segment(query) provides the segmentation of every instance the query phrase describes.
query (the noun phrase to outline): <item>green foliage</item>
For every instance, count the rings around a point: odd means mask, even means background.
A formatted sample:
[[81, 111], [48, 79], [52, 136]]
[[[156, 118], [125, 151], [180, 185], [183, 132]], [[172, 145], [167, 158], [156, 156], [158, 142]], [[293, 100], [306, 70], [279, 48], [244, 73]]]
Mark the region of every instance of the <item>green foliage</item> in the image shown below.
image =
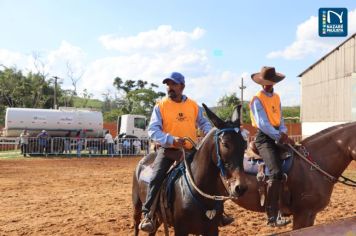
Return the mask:
[[[218, 104], [218, 106], [216, 110], [216, 113], [221, 119], [226, 120], [230, 120], [234, 109], [240, 102], [239, 98], [237, 98], [236, 93], [233, 93], [229, 95], [224, 95], [223, 97], [219, 99]], [[249, 109], [248, 102], [244, 102], [243, 104], [242, 111], [241, 110], [243, 119], [242, 123], [251, 123], [249, 115]]]
[[79, 108], [92, 108], [96, 110], [102, 110], [103, 104], [103, 102], [97, 99], [91, 99], [79, 97], [73, 97], [73, 106]]
[[116, 100], [117, 107], [122, 111], [122, 114], [138, 114], [145, 115], [148, 119], [158, 98], [163, 97], [165, 94], [161, 92], [156, 92], [152, 89], [158, 87], [157, 85], [151, 84], [147, 88], [148, 82], [141, 80], [136, 81], [132, 80], [128, 80], [124, 82], [120, 77], [115, 77], [113, 85], [119, 90], [117, 91], [122, 92], [125, 94], [120, 98]]
[[[5, 67], [0, 73], [0, 125], [4, 125], [4, 116], [6, 107], [15, 107], [38, 108], [54, 108], [54, 89], [53, 80], [47, 78], [43, 75], [39, 73], [28, 73], [26, 76], [22, 74], [22, 71], [15, 68], [9, 68]], [[62, 107], [65, 103], [65, 99], [63, 97], [64, 91], [58, 86], [56, 92], [58, 100], [58, 105]], [[72, 104], [68, 103], [66, 104], [70, 106]]]
[[132, 91], [128, 93], [126, 98], [131, 102], [131, 111], [128, 112], [131, 114], [141, 114], [147, 116], [145, 117], [149, 117], [155, 105], [157, 99], [165, 95], [166, 94], [153, 91], [152, 89], [142, 88], [144, 89], [140, 89]]
[[221, 98], [219, 99], [218, 104], [218, 109], [217, 107], [216, 113], [221, 119], [226, 120], [230, 120], [231, 116], [232, 116], [233, 110], [236, 105], [240, 104], [240, 100], [237, 98], [236, 93], [234, 93], [230, 95], [225, 95]]
[[285, 120], [285, 122], [292, 123], [299, 123], [300, 121], [300, 106], [295, 106], [293, 107], [282, 107], [283, 116]]
[[118, 117], [124, 114], [122, 110], [118, 109], [111, 109], [113, 110], [104, 113], [103, 116], [104, 116], [103, 118], [105, 122], [116, 122]]

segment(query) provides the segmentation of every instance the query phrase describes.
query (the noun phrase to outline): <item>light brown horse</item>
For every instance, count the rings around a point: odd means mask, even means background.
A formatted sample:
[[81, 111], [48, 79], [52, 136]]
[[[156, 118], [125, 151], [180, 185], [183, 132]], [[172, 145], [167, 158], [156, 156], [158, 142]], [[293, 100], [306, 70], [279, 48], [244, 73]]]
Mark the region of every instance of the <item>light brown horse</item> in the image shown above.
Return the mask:
[[[293, 229], [297, 229], [312, 226], [317, 213], [325, 208], [329, 203], [335, 182], [324, 174], [314, 168], [300, 157], [294, 155], [294, 161], [288, 175], [287, 185], [290, 192], [290, 197], [282, 199], [281, 205], [283, 213], [287, 215], [293, 215]], [[324, 130], [302, 141], [301, 143], [309, 153], [312, 159], [319, 167], [337, 180], [352, 160], [356, 160], [356, 122], [353, 122], [332, 127]], [[258, 194], [256, 177], [249, 174], [247, 178], [248, 190], [240, 199], [233, 201], [245, 209], [261, 212], [265, 212], [265, 208], [260, 206], [260, 199]]]
[[[213, 113], [203, 104], [209, 118], [215, 126], [206, 136], [190, 162], [185, 162], [185, 173], [190, 169], [191, 176], [188, 174], [184, 174], [177, 179], [174, 183], [174, 187], [173, 201], [171, 209], [167, 214], [171, 216], [167, 221], [170, 225], [174, 227], [174, 232], [176, 236], [184, 236], [189, 234], [210, 235], [218, 235], [218, 225], [222, 218], [223, 208], [223, 202], [220, 200], [210, 199], [205, 195], [214, 195], [238, 197], [242, 195], [246, 190], [246, 185], [244, 184], [243, 159], [246, 143], [239, 129], [240, 125], [239, 115], [237, 111], [240, 107], [235, 112], [232, 121], [224, 122]], [[141, 207], [146, 198], [147, 183], [140, 178], [144, 170], [148, 168], [143, 159], [136, 168], [133, 178], [132, 197], [134, 209], [134, 219], [135, 235], [138, 235], [138, 227], [141, 217]], [[162, 214], [166, 214], [165, 210], [162, 212], [161, 200], [157, 208], [162, 223]], [[228, 182], [224, 187], [224, 181]], [[154, 232], [149, 235], [156, 235]], [[200, 193], [200, 189], [204, 194]]]

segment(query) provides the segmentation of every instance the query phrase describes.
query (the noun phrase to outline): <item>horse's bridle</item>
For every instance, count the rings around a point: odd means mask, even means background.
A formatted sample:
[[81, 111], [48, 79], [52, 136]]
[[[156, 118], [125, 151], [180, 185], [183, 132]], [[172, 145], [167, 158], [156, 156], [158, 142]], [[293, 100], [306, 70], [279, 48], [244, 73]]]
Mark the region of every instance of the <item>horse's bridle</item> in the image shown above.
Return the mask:
[[[217, 129], [215, 132], [214, 136], [214, 140], [216, 148], [217, 163], [217, 167], [219, 168], [221, 176], [225, 178], [226, 178], [226, 174], [225, 164], [221, 158], [219, 144], [219, 140], [218, 140], [221, 134], [222, 134], [225, 132], [234, 132], [239, 133], [240, 131], [240, 129], [238, 128], [226, 128], [221, 130]], [[212, 162], [213, 161], [212, 159], [212, 155], [211, 158]]]
[[[237, 197], [233, 196], [231, 192], [229, 187], [230, 183], [230, 181], [226, 179], [225, 167], [224, 164], [225, 164], [221, 158], [219, 144], [219, 136], [225, 132], [240, 132], [239, 128], [225, 128], [223, 129], [218, 129], [215, 131], [214, 138], [214, 142], [216, 147], [217, 163], [217, 167], [219, 168], [220, 172], [220, 176], [224, 186], [226, 190], [229, 194], [229, 196], [219, 196], [207, 194], [205, 193], [196, 186], [192, 177], [191, 173], [190, 168], [185, 157], [185, 153], [182, 149], [183, 154], [184, 164], [186, 168], [185, 174], [186, 173], [189, 180], [189, 181], [193, 187], [199, 194], [208, 199], [219, 201], [223, 201], [231, 199], [237, 199]], [[183, 138], [191, 142], [193, 141], [189, 138]], [[193, 145], [195, 146], [194, 142]], [[212, 155], [211, 158], [212, 160]]]

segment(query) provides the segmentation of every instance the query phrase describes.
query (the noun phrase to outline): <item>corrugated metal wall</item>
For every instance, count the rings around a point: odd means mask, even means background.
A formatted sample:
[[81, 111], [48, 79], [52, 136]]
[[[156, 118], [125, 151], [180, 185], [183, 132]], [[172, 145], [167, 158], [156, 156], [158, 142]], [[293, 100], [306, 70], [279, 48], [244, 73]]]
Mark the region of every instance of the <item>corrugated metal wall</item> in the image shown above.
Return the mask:
[[346, 122], [351, 121], [351, 104], [352, 96], [356, 96], [356, 94], [351, 94], [351, 74], [356, 72], [356, 58], [355, 37], [351, 37], [350, 39], [323, 59], [312, 68], [301, 76], [301, 95], [302, 99], [301, 114], [302, 122]]

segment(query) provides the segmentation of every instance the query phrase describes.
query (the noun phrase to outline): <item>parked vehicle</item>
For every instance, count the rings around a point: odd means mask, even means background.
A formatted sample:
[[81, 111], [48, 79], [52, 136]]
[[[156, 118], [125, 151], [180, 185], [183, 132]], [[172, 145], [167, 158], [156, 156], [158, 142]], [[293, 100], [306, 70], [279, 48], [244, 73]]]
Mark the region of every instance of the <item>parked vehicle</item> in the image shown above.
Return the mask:
[[142, 115], [127, 114], [119, 117], [118, 116], [117, 127], [118, 135], [121, 139], [122, 137], [129, 138], [138, 138], [142, 139], [144, 138], [148, 138], [147, 125], [147, 121], [146, 117]]
[[73, 136], [80, 130], [85, 130], [87, 136], [94, 137], [103, 137], [103, 117], [102, 112], [85, 109], [71, 108], [47, 109], [17, 108], [7, 108], [5, 118], [5, 126], [3, 130], [3, 136], [8, 137], [18, 137], [23, 130], [26, 128], [32, 137], [37, 136], [42, 130], [46, 130], [51, 137], [64, 137], [71, 130]]

